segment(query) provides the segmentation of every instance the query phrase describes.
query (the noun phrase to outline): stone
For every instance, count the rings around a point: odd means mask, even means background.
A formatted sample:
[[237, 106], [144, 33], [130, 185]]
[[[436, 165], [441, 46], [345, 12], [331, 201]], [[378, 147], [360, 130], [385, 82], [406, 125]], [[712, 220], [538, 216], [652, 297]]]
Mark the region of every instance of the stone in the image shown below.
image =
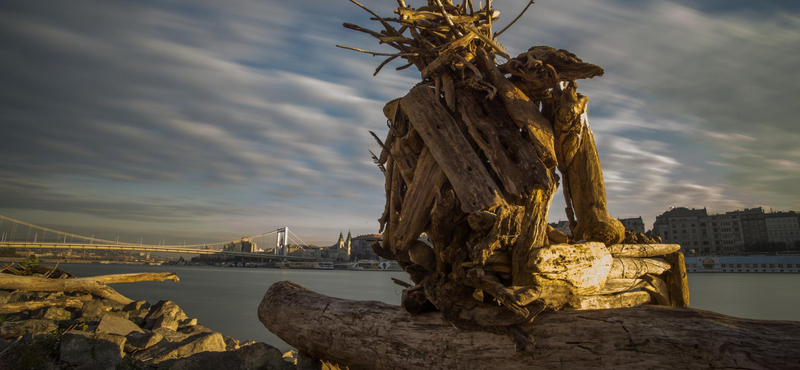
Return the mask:
[[0, 291], [0, 304], [3, 304], [8, 303], [11, 294], [9, 291], [1, 290]]
[[72, 312], [60, 307], [49, 307], [38, 310], [34, 317], [41, 319], [47, 319], [55, 321], [64, 321], [71, 320], [73, 316]]
[[28, 319], [30, 320], [18, 321], [4, 321], [0, 326], [0, 337], [7, 339], [17, 337], [24, 334], [45, 333], [49, 333], [56, 330], [58, 327], [52, 320], [42, 319]]
[[97, 299], [93, 299], [85, 303], [81, 311], [81, 317], [84, 318], [84, 321], [98, 321], [106, 312], [110, 311], [110, 307], [105, 306], [101, 300]]
[[[158, 364], [165, 361], [171, 360], [175, 360], [191, 356], [197, 353], [206, 352], [221, 352], [225, 351], [225, 343], [220, 333], [207, 333], [188, 338], [185, 340], [177, 343], [164, 340], [149, 348], [136, 354], [135, 359], [152, 364]], [[203, 368], [213, 368], [204, 366]]]
[[141, 300], [142, 301], [135, 301], [130, 303], [126, 305], [122, 308], [122, 311], [132, 311], [149, 310], [151, 306], [149, 302]]
[[294, 364], [298, 363], [297, 362], [298, 355], [298, 351], [293, 349], [288, 351], [284, 352], [282, 356], [284, 361]]
[[261, 370], [265, 369], [284, 370], [296, 369], [294, 365], [283, 360], [281, 352], [275, 348], [264, 343], [257, 343], [243, 347], [235, 351], [221, 352], [204, 352], [180, 359], [171, 364], [170, 367], [173, 370], [209, 369], [230, 370]]
[[147, 309], [125, 311], [124, 308], [122, 313], [126, 314], [128, 319], [140, 327], [144, 325], [144, 320], [147, 315], [149, 311], [149, 308]]
[[183, 321], [179, 324], [179, 329], [182, 329], [190, 326], [194, 326], [198, 324], [198, 320], [195, 318], [190, 318], [192, 319], [187, 319]]
[[101, 318], [97, 328], [97, 332], [102, 332], [125, 336], [132, 332], [136, 332], [143, 333], [143, 330], [135, 324], [119, 313], [111, 312], [103, 315]]
[[225, 335], [223, 337], [226, 344], [226, 351], [231, 351], [236, 350], [240, 348], [239, 342], [240, 341], [232, 337]]
[[72, 330], [62, 334], [60, 341], [60, 354], [59, 359], [64, 362], [74, 365], [85, 365], [89, 364], [104, 368], [110, 366], [112, 368], [117, 364], [122, 361], [124, 354], [123, 350], [126, 341], [126, 337], [111, 334], [101, 333], [94, 333]]
[[189, 318], [187, 317], [178, 305], [171, 301], [162, 301], [151, 307], [149, 312], [145, 318], [145, 328], [151, 330], [159, 328], [165, 328], [177, 331], [179, 323]]
[[15, 291], [10, 294], [7, 302], [10, 303], [25, 302], [37, 299], [37, 292]]
[[127, 352], [141, 351], [145, 350], [162, 341], [164, 338], [162, 335], [156, 332], [143, 332], [133, 332], [129, 333], [126, 337], [127, 340], [125, 344], [124, 351]]

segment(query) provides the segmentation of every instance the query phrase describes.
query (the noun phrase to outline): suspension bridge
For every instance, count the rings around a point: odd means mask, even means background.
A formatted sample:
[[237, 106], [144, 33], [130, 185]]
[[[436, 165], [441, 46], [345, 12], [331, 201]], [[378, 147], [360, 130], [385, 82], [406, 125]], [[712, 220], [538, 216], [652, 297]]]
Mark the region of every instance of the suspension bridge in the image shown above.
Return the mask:
[[[164, 238], [160, 244], [150, 244], [142, 243], [142, 237], [137, 243], [123, 242], [118, 238], [111, 240], [76, 234], [57, 230], [15, 219], [4, 215], [0, 215], [0, 248], [11, 248], [27, 250], [63, 250], [88, 251], [121, 251], [137, 253], [167, 253], [228, 256], [233, 257], [250, 257], [263, 259], [286, 260], [309, 260], [313, 258], [289, 255], [289, 244], [307, 245], [287, 227], [283, 227], [270, 231], [238, 239], [210, 243], [169, 245], [164, 243]], [[272, 243], [272, 247], [260, 250], [256, 247], [260, 244], [266, 246]]]

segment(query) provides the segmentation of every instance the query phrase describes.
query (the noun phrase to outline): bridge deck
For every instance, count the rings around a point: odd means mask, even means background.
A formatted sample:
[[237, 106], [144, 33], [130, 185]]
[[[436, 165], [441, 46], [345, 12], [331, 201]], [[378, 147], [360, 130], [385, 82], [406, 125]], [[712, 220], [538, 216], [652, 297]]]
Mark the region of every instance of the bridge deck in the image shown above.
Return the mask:
[[203, 255], [221, 255], [241, 257], [268, 258], [295, 260], [312, 260], [313, 258], [307, 257], [287, 256], [262, 253], [234, 252], [228, 251], [204, 249], [176, 248], [151, 245], [127, 245], [105, 244], [87, 244], [65, 243], [40, 243], [18, 242], [0, 242], [0, 248], [39, 249], [59, 249], [82, 250], [97, 250], [120, 251], [138, 252], [194, 254]]

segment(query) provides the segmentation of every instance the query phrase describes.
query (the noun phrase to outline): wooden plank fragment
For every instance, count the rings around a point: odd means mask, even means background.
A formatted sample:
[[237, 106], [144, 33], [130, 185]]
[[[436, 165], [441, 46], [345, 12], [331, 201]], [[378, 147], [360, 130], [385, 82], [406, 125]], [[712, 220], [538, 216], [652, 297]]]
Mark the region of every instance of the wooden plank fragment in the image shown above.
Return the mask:
[[69, 279], [52, 279], [30, 276], [19, 276], [8, 274], [0, 274], [0, 289], [16, 290], [34, 292], [72, 292], [76, 291], [90, 293], [100, 297], [124, 304], [134, 302], [128, 298], [123, 296], [107, 285], [108, 284], [147, 281], [161, 281], [170, 280], [176, 282], [180, 280], [175, 273], [130, 273], [128, 274], [117, 274]]
[[408, 187], [401, 212], [395, 238], [397, 243], [396, 248], [405, 252], [419, 237], [424, 228], [430, 222], [430, 214], [436, 194], [446, 180], [446, 177], [428, 148], [424, 147], [419, 157], [417, 169], [414, 176], [414, 180]]
[[648, 282], [642, 279], [607, 279], [605, 284], [596, 294], [610, 294], [628, 291], [641, 288]]
[[613, 257], [650, 257], [663, 256], [680, 250], [680, 245], [676, 244], [614, 244], [609, 246], [608, 247], [609, 251]]
[[619, 258], [615, 257], [612, 260], [611, 270], [608, 276], [609, 279], [629, 279], [638, 278], [648, 274], [659, 275], [670, 269], [670, 264], [660, 259], [646, 258], [633, 258], [623, 257]]
[[501, 200], [499, 188], [486, 169], [478, 156], [472, 149], [469, 143], [460, 130], [457, 123], [442, 105], [429, 87], [425, 86], [418, 86], [410, 91], [401, 101], [401, 107], [408, 116], [412, 125], [420, 134], [452, 185], [461, 203], [462, 210], [468, 213], [491, 208], [499, 204]]
[[606, 282], [612, 268], [612, 258], [603, 244], [598, 242], [588, 242], [580, 244], [558, 244], [532, 249], [527, 260], [527, 269], [533, 276], [534, 285], [542, 287], [549, 286], [566, 286], [574, 295], [584, 295], [595, 294]]
[[688, 307], [690, 302], [688, 280], [683, 252], [675, 252], [664, 256], [665, 260], [671, 265], [670, 271], [666, 275], [666, 281], [670, 296], [670, 305], [677, 307]]
[[507, 113], [501, 102], [483, 99], [477, 92], [467, 92], [461, 89], [458, 94], [458, 105], [461, 116], [467, 126], [470, 135], [483, 151], [507, 193], [525, 198], [529, 196], [536, 188], [542, 188], [551, 181], [547, 168], [528, 141], [523, 138], [522, 134]]
[[647, 303], [651, 301], [650, 293], [643, 291], [635, 291], [633, 292], [625, 292], [616, 294], [602, 295], [578, 296], [570, 298], [570, 306], [577, 310], [609, 309], [612, 308], [627, 308]]

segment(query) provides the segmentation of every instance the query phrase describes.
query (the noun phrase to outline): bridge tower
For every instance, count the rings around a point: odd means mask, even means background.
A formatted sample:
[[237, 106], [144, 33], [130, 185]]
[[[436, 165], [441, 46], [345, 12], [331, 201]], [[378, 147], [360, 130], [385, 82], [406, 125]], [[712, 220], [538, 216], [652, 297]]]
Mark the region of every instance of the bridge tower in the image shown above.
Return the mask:
[[288, 247], [288, 234], [289, 230], [287, 226], [282, 228], [279, 228], [277, 233], [276, 252], [274, 252], [278, 255], [286, 256], [289, 254]]

